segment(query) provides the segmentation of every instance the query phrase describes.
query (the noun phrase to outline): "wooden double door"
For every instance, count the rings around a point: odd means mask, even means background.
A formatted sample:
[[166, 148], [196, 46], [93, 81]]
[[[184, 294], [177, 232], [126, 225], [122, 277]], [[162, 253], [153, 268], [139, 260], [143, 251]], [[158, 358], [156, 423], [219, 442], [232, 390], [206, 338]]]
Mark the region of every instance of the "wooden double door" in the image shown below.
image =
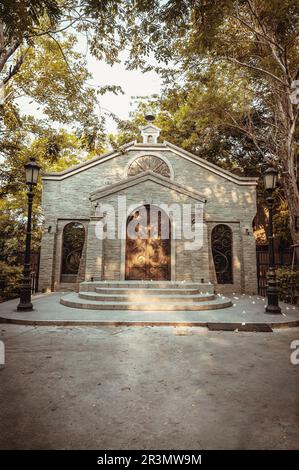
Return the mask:
[[171, 248], [171, 230], [170, 221], [166, 213], [156, 206], [150, 205], [145, 205], [134, 211], [127, 219], [126, 246], [126, 258], [125, 275], [127, 280], [170, 280], [171, 276], [171, 266], [170, 262]]

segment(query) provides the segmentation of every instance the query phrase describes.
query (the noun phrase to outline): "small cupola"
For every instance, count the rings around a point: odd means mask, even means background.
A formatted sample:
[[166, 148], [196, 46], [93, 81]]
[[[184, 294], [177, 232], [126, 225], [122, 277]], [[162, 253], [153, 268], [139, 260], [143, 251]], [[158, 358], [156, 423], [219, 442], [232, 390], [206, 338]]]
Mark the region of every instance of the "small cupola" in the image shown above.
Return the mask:
[[147, 120], [147, 125], [141, 128], [141, 134], [143, 139], [143, 143], [149, 145], [158, 143], [158, 139], [160, 134], [160, 129], [154, 125], [153, 124], [154, 119], [155, 121], [155, 117], [151, 110], [150, 110], [146, 112], [145, 117], [146, 122]]

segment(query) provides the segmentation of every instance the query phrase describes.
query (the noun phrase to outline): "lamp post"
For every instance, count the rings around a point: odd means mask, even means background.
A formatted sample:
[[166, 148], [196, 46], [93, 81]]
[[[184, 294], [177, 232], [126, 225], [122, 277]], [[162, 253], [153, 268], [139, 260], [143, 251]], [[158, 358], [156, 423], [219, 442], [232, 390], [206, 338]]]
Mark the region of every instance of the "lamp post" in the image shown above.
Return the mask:
[[20, 297], [20, 301], [17, 307], [17, 310], [22, 311], [28, 311], [33, 310], [33, 306], [31, 302], [31, 269], [30, 265], [31, 249], [31, 236], [32, 214], [32, 207], [34, 194], [33, 187], [36, 186], [40, 169], [32, 156], [29, 162], [23, 166], [25, 169], [26, 183], [28, 186], [28, 214], [26, 234], [26, 242], [24, 263], [23, 274], [23, 282], [21, 286]]
[[267, 291], [268, 303], [265, 309], [265, 313], [277, 314], [281, 314], [281, 310], [279, 306], [279, 293], [278, 284], [276, 279], [275, 264], [274, 248], [273, 227], [273, 205], [274, 199], [272, 195], [276, 185], [278, 173], [276, 169], [270, 167], [265, 171], [264, 178], [264, 182], [267, 193], [267, 198], [266, 198], [269, 210], [269, 224], [268, 233], [269, 255], [269, 267], [267, 279], [268, 283]]

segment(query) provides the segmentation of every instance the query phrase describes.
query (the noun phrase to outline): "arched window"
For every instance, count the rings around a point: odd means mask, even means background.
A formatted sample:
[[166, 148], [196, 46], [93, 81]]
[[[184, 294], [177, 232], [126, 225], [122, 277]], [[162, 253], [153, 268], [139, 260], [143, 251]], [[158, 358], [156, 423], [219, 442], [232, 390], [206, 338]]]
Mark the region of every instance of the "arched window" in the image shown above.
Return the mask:
[[128, 172], [128, 176], [134, 176], [141, 173], [149, 170], [159, 174], [166, 177], [170, 178], [170, 170], [167, 164], [160, 158], [155, 156], [149, 155], [151, 156], [143, 156], [139, 157], [132, 162], [129, 168]]
[[148, 135], [147, 142], [149, 143], [153, 143], [153, 136], [152, 135]]
[[217, 284], [228, 284], [233, 283], [232, 256], [232, 232], [230, 227], [224, 224], [217, 224], [213, 229], [211, 238], [213, 259], [217, 278]]
[[62, 257], [61, 282], [76, 282], [79, 269], [82, 252], [84, 243], [85, 235], [85, 231], [84, 227], [81, 223], [75, 222], [71, 222], [64, 227], [63, 234]]

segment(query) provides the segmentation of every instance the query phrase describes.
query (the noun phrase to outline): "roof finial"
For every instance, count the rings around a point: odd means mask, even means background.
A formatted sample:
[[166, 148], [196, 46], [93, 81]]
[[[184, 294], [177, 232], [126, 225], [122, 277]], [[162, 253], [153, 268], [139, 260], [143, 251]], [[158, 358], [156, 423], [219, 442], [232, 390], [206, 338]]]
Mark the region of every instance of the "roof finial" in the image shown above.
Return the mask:
[[146, 121], [146, 126], [142, 127], [141, 130], [141, 134], [143, 138], [143, 143], [146, 144], [157, 144], [158, 142], [158, 138], [160, 133], [160, 129], [152, 123], [155, 119], [155, 116], [150, 108], [147, 108], [145, 112], [144, 117]]

